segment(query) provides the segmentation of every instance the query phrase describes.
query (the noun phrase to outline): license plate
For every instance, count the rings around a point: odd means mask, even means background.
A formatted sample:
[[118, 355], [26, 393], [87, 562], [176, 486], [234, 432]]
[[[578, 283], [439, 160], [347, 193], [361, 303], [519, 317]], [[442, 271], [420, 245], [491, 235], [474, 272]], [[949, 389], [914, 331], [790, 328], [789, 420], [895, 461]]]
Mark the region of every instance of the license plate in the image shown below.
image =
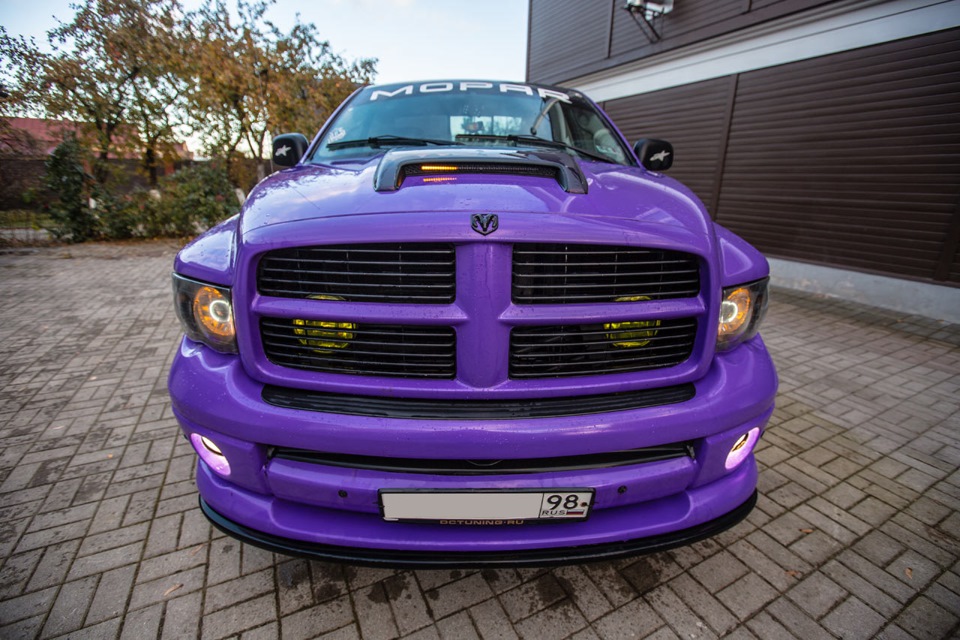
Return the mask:
[[443, 524], [521, 524], [525, 521], [570, 520], [582, 520], [587, 518], [593, 501], [594, 493], [592, 489], [579, 488], [547, 491], [430, 491], [380, 490], [380, 499], [383, 519], [389, 521], [428, 521]]

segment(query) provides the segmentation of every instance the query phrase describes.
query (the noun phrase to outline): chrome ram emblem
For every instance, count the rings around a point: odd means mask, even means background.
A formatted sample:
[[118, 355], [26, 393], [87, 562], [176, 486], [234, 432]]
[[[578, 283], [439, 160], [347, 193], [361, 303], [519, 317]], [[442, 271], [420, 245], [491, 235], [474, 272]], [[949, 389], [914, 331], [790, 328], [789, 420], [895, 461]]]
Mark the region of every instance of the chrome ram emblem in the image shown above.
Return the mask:
[[497, 230], [499, 225], [498, 216], [495, 214], [473, 214], [471, 217], [471, 226], [474, 231], [483, 235], [488, 235]]

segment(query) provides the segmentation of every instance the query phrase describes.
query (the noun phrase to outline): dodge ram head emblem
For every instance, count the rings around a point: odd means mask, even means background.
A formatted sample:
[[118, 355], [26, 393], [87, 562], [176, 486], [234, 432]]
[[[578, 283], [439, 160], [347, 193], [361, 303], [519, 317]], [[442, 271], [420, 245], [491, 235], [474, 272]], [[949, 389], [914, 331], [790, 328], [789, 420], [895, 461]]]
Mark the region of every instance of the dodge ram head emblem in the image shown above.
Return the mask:
[[471, 217], [471, 226], [474, 231], [483, 235], [488, 235], [497, 230], [499, 225], [497, 214], [473, 214]]

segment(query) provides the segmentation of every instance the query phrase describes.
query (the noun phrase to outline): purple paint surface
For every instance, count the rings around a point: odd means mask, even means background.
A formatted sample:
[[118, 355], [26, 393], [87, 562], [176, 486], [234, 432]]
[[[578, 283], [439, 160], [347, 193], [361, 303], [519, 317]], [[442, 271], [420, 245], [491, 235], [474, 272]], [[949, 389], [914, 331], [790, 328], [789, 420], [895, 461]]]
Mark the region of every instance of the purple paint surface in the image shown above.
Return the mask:
[[[343, 136], [337, 128], [370, 104], [371, 88], [358, 91], [322, 129], [299, 164], [268, 177], [251, 192], [240, 215], [219, 225], [186, 247], [175, 260], [177, 274], [230, 289], [238, 354], [222, 354], [185, 338], [172, 366], [169, 384], [175, 415], [199, 452], [198, 487], [206, 505], [227, 521], [276, 539], [362, 550], [452, 551], [494, 553], [609, 544], [684, 531], [716, 520], [751, 500], [758, 478], [752, 450], [772, 411], [777, 385], [776, 371], [759, 336], [721, 353], [715, 350], [722, 289], [767, 278], [767, 260], [743, 240], [712, 222], [698, 198], [677, 181], [644, 169], [600, 110], [597, 150], [611, 150], [608, 134], [617, 139], [616, 162], [569, 152], [586, 193], [579, 193], [562, 177], [484, 172], [483, 167], [436, 176], [412, 173], [385, 189], [377, 182], [396, 145], [423, 166], [458, 153], [470, 157], [473, 134], [450, 139], [467, 142], [442, 156], [431, 143], [377, 144], [338, 163], [330, 160]], [[263, 257], [283, 248], [378, 244], [448, 243], [455, 248], [456, 296], [449, 304], [422, 304], [265, 295], [258, 284]], [[533, 243], [630, 247], [687, 254], [699, 265], [699, 292], [681, 297], [616, 299], [580, 304], [521, 304], [514, 301], [513, 247]], [[510, 374], [511, 332], [523, 328], [641, 322], [649, 337], [676, 318], [696, 321], [688, 357], [671, 366], [591, 375], [520, 378]], [[455, 338], [455, 376], [438, 379], [325, 372], [279, 363], [265, 348], [262, 318], [298, 319], [300, 326], [341, 326], [333, 347], [329, 333], [294, 333], [293, 347], [313, 353], [349, 352], [357, 325], [452, 327]], [[378, 494], [384, 490], [585, 490], [594, 492], [588, 520], [512, 526], [466, 526], [383, 521]], [[565, 398], [634, 393], [692, 385], [693, 398], [663, 405], [547, 417], [414, 417], [275, 406], [262, 398], [266, 386], [311, 394], [335, 394], [341, 403], [417, 399], [441, 408], [445, 402], [556, 401]], [[540, 460], [598, 456], [683, 443], [690, 453], [665, 460], [508, 474], [411, 473], [287, 458], [276, 453], [285, 448], [328, 455], [400, 460]], [[498, 93], [496, 83], [448, 83], [383, 87], [378, 98], [383, 105], [466, 84], [465, 94], [522, 94], [518, 84]], [[559, 90], [533, 88], [529, 99], [542, 100], [552, 119]], [[470, 224], [473, 214], [496, 214], [497, 226], [483, 234]], [[212, 443], [229, 463], [229, 477], [216, 471], [226, 467], [202, 443]], [[626, 349], [643, 341], [608, 332]], [[731, 447], [750, 431], [749, 443], [731, 459]], [[570, 101], [594, 110], [591, 102], [572, 91]], [[465, 120], [451, 120], [450, 129], [480, 126]], [[535, 148], [538, 159], [566, 150]], [[526, 146], [515, 141], [506, 152]]]

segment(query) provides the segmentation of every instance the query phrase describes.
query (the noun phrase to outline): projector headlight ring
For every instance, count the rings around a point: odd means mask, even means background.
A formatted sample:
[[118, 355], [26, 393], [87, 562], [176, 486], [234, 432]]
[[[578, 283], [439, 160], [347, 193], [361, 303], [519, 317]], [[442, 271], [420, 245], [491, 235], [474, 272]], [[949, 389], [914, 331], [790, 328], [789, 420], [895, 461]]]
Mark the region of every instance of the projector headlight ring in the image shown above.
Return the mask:
[[237, 349], [230, 288], [210, 284], [190, 279], [173, 273], [173, 286], [176, 311], [184, 332], [188, 338], [206, 345], [215, 350], [226, 353], [236, 353]]
[[720, 308], [717, 339], [717, 350], [729, 350], [751, 338], [758, 332], [768, 306], [768, 287], [769, 277], [764, 279], [723, 289]]

